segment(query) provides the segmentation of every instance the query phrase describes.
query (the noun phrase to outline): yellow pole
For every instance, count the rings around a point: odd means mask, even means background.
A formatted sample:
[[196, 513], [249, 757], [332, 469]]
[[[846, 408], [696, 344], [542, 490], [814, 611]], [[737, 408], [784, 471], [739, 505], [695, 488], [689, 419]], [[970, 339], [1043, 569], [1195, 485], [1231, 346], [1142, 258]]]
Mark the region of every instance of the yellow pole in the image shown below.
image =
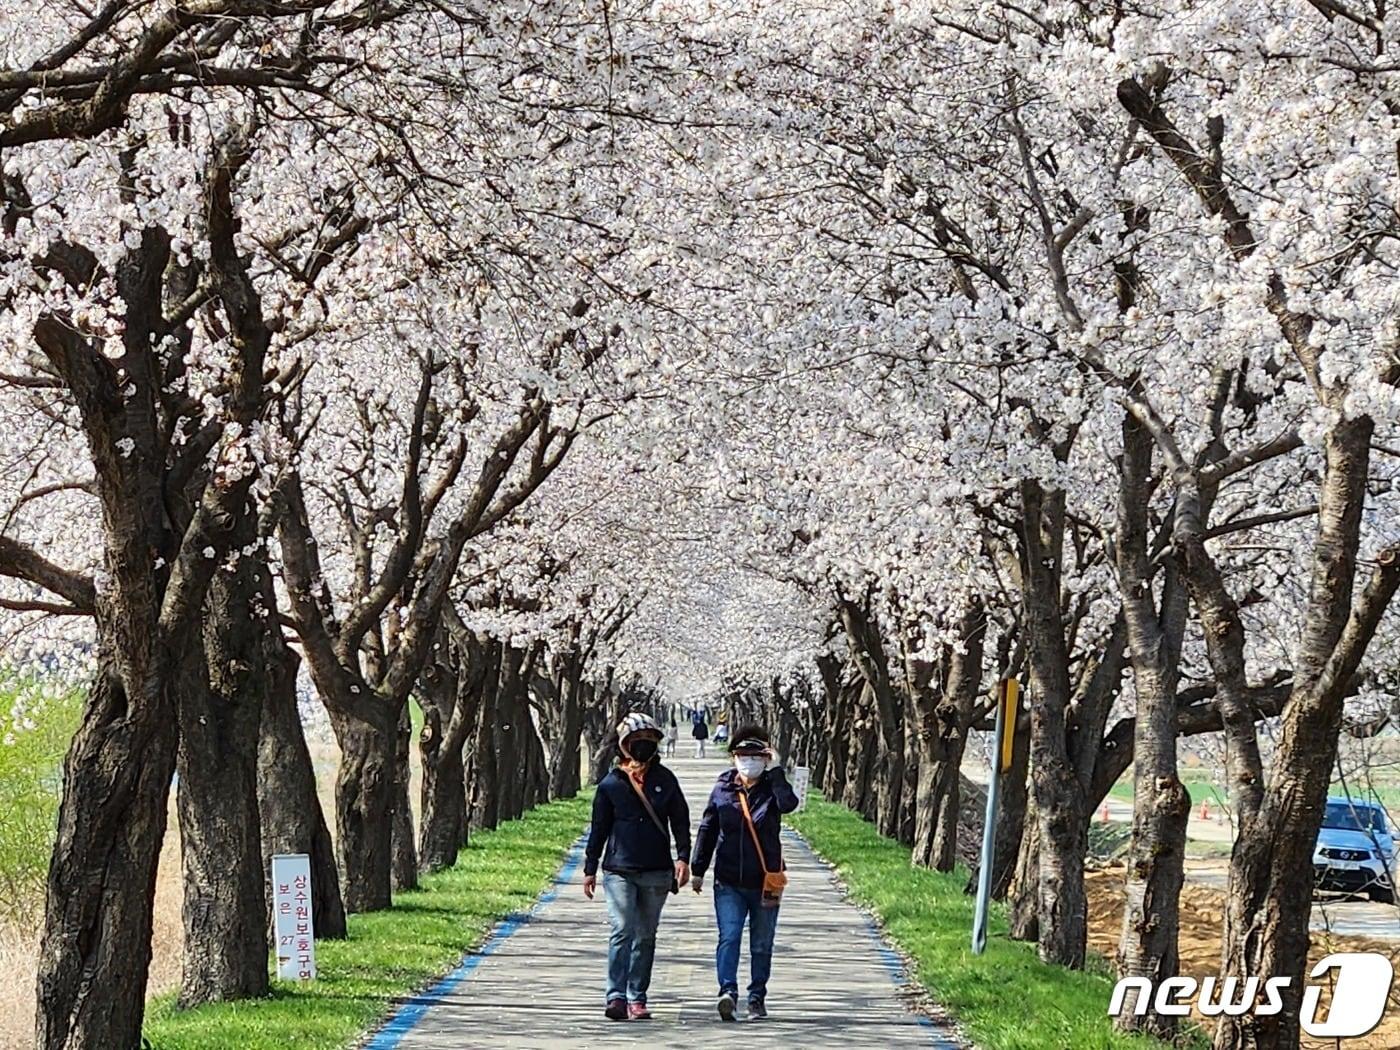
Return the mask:
[[1012, 763], [1016, 721], [1019, 699], [1019, 681], [1014, 678], [1003, 681], [1002, 699], [1004, 710], [1002, 725], [1001, 753], [1000, 772], [1005, 773], [1010, 770]]

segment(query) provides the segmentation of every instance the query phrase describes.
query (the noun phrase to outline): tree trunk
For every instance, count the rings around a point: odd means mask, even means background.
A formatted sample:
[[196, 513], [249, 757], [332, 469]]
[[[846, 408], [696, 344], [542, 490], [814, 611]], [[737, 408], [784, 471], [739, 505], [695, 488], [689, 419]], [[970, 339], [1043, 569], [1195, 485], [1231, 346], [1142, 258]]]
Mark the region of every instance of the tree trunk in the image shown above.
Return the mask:
[[534, 669], [541, 659], [541, 650], [537, 647], [527, 660], [519, 681], [519, 690], [524, 738], [524, 760], [525, 778], [524, 809], [529, 810], [549, 800], [551, 781], [551, 770], [542, 735], [542, 717], [538, 711], [536, 699], [532, 701], [531, 680], [536, 677]]
[[[919, 763], [919, 751], [914, 731], [902, 731], [902, 775], [897, 803], [897, 839], [904, 847], [912, 849], [914, 844]], [[906, 691], [901, 691], [902, 725], [913, 727], [916, 723], [913, 699]]]
[[1300, 1040], [1299, 1011], [1310, 939], [1309, 926], [1313, 888], [1312, 857], [1335, 761], [1346, 690], [1400, 582], [1400, 560], [1393, 548], [1382, 553], [1377, 570], [1354, 605], [1353, 594], [1361, 517], [1365, 506], [1372, 422], [1367, 416], [1337, 422], [1325, 437], [1326, 455], [1306, 619], [1296, 659], [1294, 689], [1284, 711], [1269, 784], [1254, 814], [1245, 811], [1231, 860], [1221, 975], [1253, 974], [1291, 978], [1280, 1014], [1222, 1017], [1215, 1035], [1216, 1049], [1296, 1047]]
[[612, 738], [612, 729], [622, 718], [621, 697], [605, 689], [601, 690], [591, 684], [585, 684], [590, 705], [599, 705], [601, 691], [604, 706], [597, 708], [600, 712], [597, 737], [591, 744], [590, 771], [591, 783], [597, 784], [606, 776], [612, 767], [615, 756]]
[[424, 873], [450, 867], [456, 863], [459, 850], [467, 834], [467, 816], [465, 771], [461, 750], [443, 749], [435, 752], [431, 758], [425, 752], [423, 756], [423, 777], [421, 789], [422, 809], [420, 835], [419, 864]]
[[176, 704], [158, 682], [142, 697], [128, 697], [109, 644], [104, 645], [80, 726], [67, 753], [56, 840], [48, 876], [45, 918], [37, 975], [36, 1048], [42, 1050], [129, 1050], [139, 1046], [151, 952], [152, 912], [157, 863], [166, 828], [168, 796], [176, 761]]
[[497, 821], [516, 820], [523, 812], [526, 773], [525, 764], [525, 735], [528, 717], [520, 692], [520, 670], [526, 654], [518, 648], [507, 646], [502, 657], [500, 686], [497, 697], [496, 760], [498, 806]]
[[527, 785], [525, 804], [527, 810], [548, 801], [550, 781], [548, 763], [537, 728], [529, 717], [527, 709], [526, 728], [526, 751]]
[[849, 750], [846, 767], [846, 781], [842, 801], [845, 806], [869, 819], [874, 819], [874, 794], [871, 790], [871, 770], [874, 763], [875, 733], [868, 716], [865, 700], [869, 689], [869, 685], [861, 685], [861, 701], [853, 713], [853, 726], [848, 745]]
[[419, 865], [423, 873], [455, 865], [459, 851], [467, 842], [469, 830], [468, 762], [465, 750], [470, 735], [475, 732], [483, 690], [496, 678], [499, 647], [488, 639], [471, 633], [452, 613], [444, 630], [440, 658], [427, 664], [421, 679], [421, 695], [424, 706], [424, 726], [419, 740], [422, 771]]
[[475, 829], [492, 829], [498, 824], [499, 816], [497, 730], [500, 674], [490, 676], [484, 686], [472, 749], [471, 809], [470, 826]]
[[[1359, 605], [1352, 605], [1362, 515], [1365, 509], [1373, 421], [1349, 405], [1346, 382], [1321, 370], [1311, 336], [1315, 318], [1292, 307], [1283, 280], [1275, 273], [1268, 281], [1267, 303], [1325, 411], [1334, 419], [1324, 438], [1325, 461], [1305, 618], [1295, 649], [1293, 687], [1285, 708], [1267, 792], [1261, 780], [1257, 737], [1247, 703], [1243, 669], [1243, 631], [1237, 608], [1206, 549], [1204, 519], [1199, 515], [1175, 536], [1192, 597], [1200, 613], [1227, 739], [1227, 762], [1241, 828], [1232, 853], [1220, 976], [1226, 979], [1254, 976], [1287, 980], [1280, 1013], [1220, 1017], [1214, 1040], [1218, 1050], [1297, 1047], [1302, 972], [1307, 960], [1312, 890], [1311, 858], [1327, 792], [1346, 692], [1400, 579], [1400, 549], [1386, 549]], [[1198, 198], [1216, 207], [1235, 208], [1217, 174], [1200, 177], [1199, 161], [1142, 83], [1129, 78], [1118, 85], [1119, 100], [1187, 177]], [[1225, 240], [1238, 259], [1251, 255], [1256, 244], [1246, 218], [1237, 215]], [[1178, 524], [1199, 480], [1173, 464], [1178, 490]]]
[[853, 735], [852, 704], [852, 693], [857, 687], [849, 681], [842, 681], [838, 687], [833, 708], [829, 717], [830, 735], [826, 774], [822, 782], [823, 796], [834, 801], [840, 801], [844, 799], [848, 784], [848, 763], [850, 751], [850, 741]]
[[915, 711], [913, 739], [916, 747], [917, 774], [915, 792], [915, 811], [911, 863], [917, 866], [932, 867], [936, 863], [934, 843], [944, 798], [950, 789], [949, 776], [953, 779], [952, 790], [956, 791], [957, 769], [948, 765], [945, 759], [943, 730], [938, 717], [950, 715], [953, 707], [940, 695], [942, 683], [937, 681], [936, 661], [905, 656], [906, 675]]
[[307, 746], [297, 702], [296, 682], [299, 659], [281, 637], [280, 629], [272, 627], [265, 632], [263, 668], [268, 680], [260, 726], [258, 753], [258, 804], [262, 843], [262, 876], [269, 879], [271, 857], [276, 854], [306, 854], [310, 859], [315, 933], [317, 939], [340, 939], [346, 936], [346, 921], [331, 835], [322, 809], [312, 760]]
[[[957, 848], [962, 802], [960, 786], [961, 776], [954, 775], [947, 787], [940, 795], [930, 856], [931, 866], [940, 871], [951, 872], [957, 861]], [[951, 766], [961, 762], [965, 746], [965, 738], [960, 738], [950, 743], [947, 762]]]
[[1041, 959], [1076, 969], [1083, 968], [1087, 937], [1087, 904], [1083, 881], [1084, 859], [1087, 848], [1087, 825], [1078, 773], [1068, 753], [1067, 722], [1070, 693], [1067, 657], [1060, 604], [1065, 495], [1062, 490], [1044, 491], [1037, 481], [1021, 482], [1023, 518], [1023, 598], [1029, 655], [1033, 671], [1031, 696], [1032, 752], [1031, 775], [1039, 827], [1039, 946]]
[[1040, 836], [1034, 796], [1028, 792], [1022, 836], [1016, 855], [1014, 869], [1008, 883], [1007, 899], [1009, 908], [1010, 939], [1030, 942], [1038, 941], [1040, 933]]
[[997, 900], [1005, 900], [1014, 877], [1024, 838], [1035, 839], [1035, 834], [1026, 837], [1028, 789], [1029, 718], [1018, 711], [1014, 728], [1008, 730], [1014, 733], [1011, 769], [1001, 779], [1001, 812], [995, 832], [994, 865], [991, 886], [991, 897]]
[[[425, 873], [453, 866], [466, 833], [466, 785], [463, 749], [460, 741], [455, 748], [448, 738], [454, 721], [461, 717], [456, 710], [462, 693], [461, 674], [454, 658], [429, 661], [420, 680], [424, 723], [418, 739], [422, 774], [418, 860], [421, 871]], [[453, 644], [444, 630], [442, 645], [449, 647]]]
[[949, 646], [943, 656], [948, 669], [940, 698], [930, 687], [931, 669], [919, 664], [912, 664], [911, 689], [918, 709], [919, 785], [918, 821], [913, 857], [913, 863], [951, 872], [956, 861], [957, 836], [961, 810], [960, 768], [981, 682], [984, 644], [987, 622], [982, 603], [972, 600], [958, 623], [962, 649]]
[[[1133, 828], [1126, 876], [1124, 917], [1117, 959], [1119, 977], [1147, 977], [1154, 985], [1178, 975], [1179, 898], [1184, 879], [1184, 851], [1190, 799], [1178, 776], [1176, 698], [1181, 641], [1186, 617], [1185, 593], [1172, 570], [1163, 583], [1161, 616], [1154, 602], [1147, 530], [1147, 512], [1153, 443], [1148, 431], [1128, 413], [1124, 420], [1116, 557], [1133, 672], [1136, 701]], [[1146, 1032], [1166, 1041], [1176, 1033], [1176, 1018], [1152, 1010], [1136, 1013], [1137, 992], [1132, 990], [1115, 1023], [1121, 1030]]]
[[[169, 232], [150, 224], [111, 269], [117, 300], [123, 304], [121, 369], [67, 321], [45, 313], [34, 325], [35, 340], [71, 394], [86, 435], [102, 510], [102, 584], [92, 596], [98, 641], [96, 670], [81, 721], [67, 752], [37, 971], [36, 1045], [42, 1050], [131, 1050], [139, 1045], [150, 960], [154, 885], [178, 743], [178, 689], [182, 653], [198, 647], [199, 614], [211, 576], [246, 508], [254, 471], [235, 472], [204, 488], [192, 481], [182, 493], [180, 481], [204, 471], [199, 452], [167, 448], [165, 401], [181, 400], [185, 392], [157, 346], [169, 331], [161, 307], [168, 293], [182, 289], [181, 267], [171, 263]], [[232, 215], [228, 187], [234, 180], [236, 161], [207, 185], [212, 274], [237, 351], [227, 374], [232, 389], [227, 420], [246, 427], [259, 414], [266, 335], [257, 300], [231, 242]], [[179, 502], [191, 494], [198, 510], [182, 527], [172, 519]], [[170, 470], [171, 459], [192, 470]], [[180, 355], [179, 337], [168, 351]]]
[[392, 822], [395, 782], [397, 735], [397, 717], [385, 711], [377, 724], [337, 713], [332, 707], [331, 716], [342, 754], [336, 782], [336, 828], [345, 905], [348, 912], [357, 913], [385, 909], [391, 905], [392, 869]]
[[812, 785], [825, 792], [831, 752], [831, 746], [835, 733], [831, 720], [836, 706], [839, 689], [839, 663], [832, 657], [823, 655], [817, 661], [822, 686], [821, 698], [812, 704], [809, 725], [809, 770]]
[[410, 797], [411, 789], [410, 755], [412, 748], [412, 724], [407, 702], [400, 711], [395, 734], [395, 745], [392, 811], [392, 889], [396, 891], [414, 889], [418, 884], [418, 865]]
[[953, 862], [953, 847], [956, 837], [957, 812], [952, 810], [953, 832], [950, 837], [940, 826], [948, 813], [947, 799], [958, 797], [958, 767], [953, 764], [941, 741], [920, 736], [915, 836], [912, 857], [913, 864], [943, 871], [951, 870]]
[[614, 764], [615, 754], [610, 742], [608, 734], [602, 734], [595, 742], [590, 745], [589, 770], [590, 783], [597, 785], [608, 773]]
[[874, 804], [875, 822], [880, 833], [891, 838], [899, 837], [905, 770], [903, 700], [897, 693], [891, 680], [882, 634], [873, 616], [849, 600], [843, 600], [839, 608], [852, 659], [868, 685], [867, 700], [878, 734], [877, 748], [871, 746], [867, 764], [876, 788]]
[[258, 740], [266, 678], [263, 672], [260, 616], [249, 599], [260, 591], [259, 572], [269, 571], [251, 558], [243, 558], [233, 574], [220, 570], [209, 587], [203, 645], [191, 645], [184, 659], [180, 700], [177, 802], [181, 833], [183, 873], [183, 969], [179, 1002], [182, 1007], [264, 995], [268, 987], [268, 929], [257, 793]]
[[1040, 935], [1038, 942], [1042, 960], [1078, 969], [1084, 966], [1087, 932], [1087, 902], [1084, 883], [1084, 862], [1087, 851], [1087, 817], [1081, 810], [1079, 790], [1073, 775], [1065, 767], [1037, 760], [1032, 772], [1039, 819]]
[[560, 706], [556, 739], [551, 742], [549, 761], [549, 793], [551, 798], [567, 798], [577, 794], [580, 762], [578, 743], [583, 728], [579, 700], [580, 684], [575, 664], [571, 660], [560, 681], [558, 701]]
[[876, 806], [876, 825], [881, 834], [892, 839], [898, 839], [900, 828], [901, 799], [904, 785], [904, 769], [905, 765], [902, 732], [895, 730], [887, 736], [882, 731], [874, 772], [877, 799]]

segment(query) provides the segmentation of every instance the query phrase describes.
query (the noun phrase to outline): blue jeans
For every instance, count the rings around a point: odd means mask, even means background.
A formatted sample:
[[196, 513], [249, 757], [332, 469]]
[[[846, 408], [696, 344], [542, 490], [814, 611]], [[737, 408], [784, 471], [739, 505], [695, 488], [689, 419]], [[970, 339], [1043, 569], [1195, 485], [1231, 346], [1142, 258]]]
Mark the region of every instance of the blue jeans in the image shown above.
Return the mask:
[[633, 1003], [645, 1003], [653, 966], [656, 934], [662, 909], [670, 890], [673, 873], [668, 870], [629, 873], [603, 872], [602, 881], [612, 930], [609, 942], [607, 1002], [622, 998]]
[[762, 907], [761, 890], [736, 887], [717, 881], [714, 885], [714, 901], [719, 934], [716, 955], [716, 967], [720, 993], [738, 996], [738, 968], [741, 939], [746, 919], [748, 921], [751, 976], [747, 997], [751, 1001], [765, 999], [771, 970], [772, 957], [779, 907]]

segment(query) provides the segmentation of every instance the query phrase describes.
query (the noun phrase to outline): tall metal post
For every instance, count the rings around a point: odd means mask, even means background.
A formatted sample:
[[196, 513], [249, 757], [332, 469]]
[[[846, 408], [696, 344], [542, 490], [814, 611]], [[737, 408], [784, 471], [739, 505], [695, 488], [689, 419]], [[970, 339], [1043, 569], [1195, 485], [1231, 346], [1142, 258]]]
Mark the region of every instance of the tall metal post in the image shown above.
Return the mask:
[[979, 956], [985, 949], [987, 934], [988, 909], [995, 856], [995, 834], [998, 812], [1001, 775], [1010, 769], [1015, 732], [1015, 723], [1019, 693], [1019, 683], [1015, 678], [1003, 680], [1000, 684], [995, 725], [995, 764], [989, 779], [972, 940], [972, 951]]

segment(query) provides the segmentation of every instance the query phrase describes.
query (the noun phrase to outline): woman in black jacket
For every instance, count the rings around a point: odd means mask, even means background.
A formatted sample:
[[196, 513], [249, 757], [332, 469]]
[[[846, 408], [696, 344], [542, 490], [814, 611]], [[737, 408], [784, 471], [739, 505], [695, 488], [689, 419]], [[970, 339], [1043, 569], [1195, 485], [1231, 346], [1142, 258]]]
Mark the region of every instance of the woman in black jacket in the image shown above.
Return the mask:
[[709, 736], [709, 731], [703, 715], [699, 714], [693, 721], [692, 730], [692, 736], [695, 742], [695, 758], [705, 758], [705, 744]]
[[730, 748], [735, 767], [719, 775], [697, 831], [693, 854], [692, 887], [698, 894], [713, 858], [715, 873], [714, 898], [718, 932], [716, 965], [719, 988], [718, 1012], [726, 1022], [734, 1019], [738, 990], [738, 968], [741, 938], [746, 920], [749, 927], [751, 978], [747, 991], [749, 1018], [766, 1018], [766, 998], [778, 912], [778, 901], [764, 891], [765, 877], [784, 871], [780, 837], [781, 815], [797, 809], [798, 800], [776, 760], [764, 729], [750, 724], [737, 730]]
[[[591, 826], [585, 853], [583, 891], [590, 900], [595, 896], [599, 863], [604, 871], [603, 886], [612, 930], [609, 945], [605, 1015], [612, 1020], [648, 1020], [647, 996], [654, 959], [656, 933], [666, 896], [687, 879], [691, 843], [688, 805], [675, 775], [657, 760], [662, 731], [648, 715], [633, 712], [617, 726], [621, 762], [598, 784], [593, 801]], [[670, 838], [675, 840], [676, 859], [672, 861]]]

